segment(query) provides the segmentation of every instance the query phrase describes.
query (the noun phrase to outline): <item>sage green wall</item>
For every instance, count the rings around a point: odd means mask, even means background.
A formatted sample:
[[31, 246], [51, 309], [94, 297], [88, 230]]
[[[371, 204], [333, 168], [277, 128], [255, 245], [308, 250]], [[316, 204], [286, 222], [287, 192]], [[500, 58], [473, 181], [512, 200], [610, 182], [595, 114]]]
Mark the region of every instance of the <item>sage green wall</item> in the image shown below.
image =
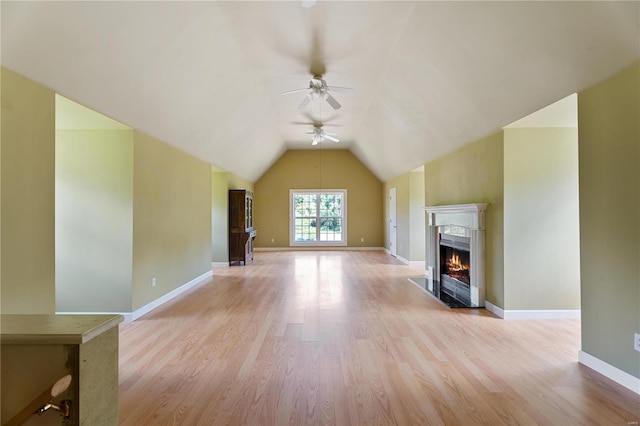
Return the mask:
[[582, 350], [619, 369], [640, 378], [640, 352], [633, 350], [633, 336], [640, 331], [640, 61], [610, 78], [578, 94], [580, 209], [581, 286], [582, 311]]
[[[210, 165], [141, 132], [134, 130], [134, 169], [133, 260], [132, 309], [137, 309], [211, 270], [211, 169]], [[152, 287], [151, 282], [154, 277], [158, 280], [156, 287]]]
[[410, 256], [408, 259], [413, 262], [421, 261], [425, 261], [426, 227], [426, 215], [424, 210], [425, 202], [425, 183], [423, 171], [413, 171], [409, 173], [410, 184], [409, 189], [409, 197], [410, 203], [409, 207], [410, 219]]
[[424, 172], [410, 171], [387, 182], [383, 186], [385, 227], [384, 231], [385, 243], [385, 248], [390, 249], [389, 240], [390, 236], [389, 221], [389, 189], [396, 187], [396, 236], [397, 254], [406, 260], [415, 262], [425, 260], [425, 241], [426, 235], [425, 222], [426, 216], [424, 210]]
[[489, 203], [486, 214], [486, 300], [499, 307], [504, 308], [504, 289], [503, 212], [503, 133], [499, 132], [471, 143], [445, 156], [424, 165], [425, 189], [425, 206], [440, 205], [482, 203]]
[[56, 130], [56, 209], [55, 213], [56, 241], [56, 312], [131, 312], [133, 209], [133, 130]]
[[55, 143], [55, 92], [2, 67], [1, 69], [1, 165], [1, 204], [0, 220], [2, 224], [0, 271], [1, 310], [3, 314], [53, 314], [55, 310], [55, 227], [54, 221]]
[[577, 128], [510, 128], [504, 130], [504, 288], [505, 310], [580, 310], [580, 261], [578, 195], [578, 151]]
[[228, 172], [211, 171], [211, 199], [212, 203], [211, 207], [212, 223], [212, 262], [228, 262]]
[[[384, 243], [383, 218], [383, 185], [349, 150], [335, 150], [314, 149], [310, 150], [290, 150], [285, 152], [255, 184], [254, 199], [254, 223], [257, 230], [256, 247], [289, 247], [289, 189], [347, 189], [347, 207], [348, 211], [347, 236], [347, 246], [352, 247], [382, 247]], [[364, 237], [364, 242], [359, 241]]]
[[396, 187], [396, 255], [409, 261], [411, 256], [410, 231], [410, 177], [408, 172], [385, 183], [383, 187], [385, 200], [384, 202], [385, 232], [385, 248], [390, 250], [390, 226], [389, 203], [389, 190]]

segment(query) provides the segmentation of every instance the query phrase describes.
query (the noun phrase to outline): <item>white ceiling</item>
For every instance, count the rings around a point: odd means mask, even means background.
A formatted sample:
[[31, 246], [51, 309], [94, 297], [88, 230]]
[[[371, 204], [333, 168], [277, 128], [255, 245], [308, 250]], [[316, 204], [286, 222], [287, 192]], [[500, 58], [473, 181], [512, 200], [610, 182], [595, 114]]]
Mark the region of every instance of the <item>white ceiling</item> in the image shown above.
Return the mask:
[[[319, 2], [312, 8], [303, 8], [300, 1], [224, 2], [1, 2], [1, 64], [55, 90], [59, 93], [125, 124], [150, 134], [253, 182], [288, 148], [311, 148], [310, 140], [302, 139], [312, 126], [294, 123], [321, 121], [342, 140], [338, 146], [352, 150], [381, 180], [387, 180], [492, 132], [559, 99], [593, 85], [640, 58], [640, 2], [478, 2], [407, 2], [395, 1]], [[335, 112], [325, 103], [315, 103], [302, 113], [295, 110], [305, 94], [281, 96], [280, 92], [307, 87], [312, 70], [323, 69], [328, 85], [354, 87], [355, 94], [333, 93], [344, 107]]]

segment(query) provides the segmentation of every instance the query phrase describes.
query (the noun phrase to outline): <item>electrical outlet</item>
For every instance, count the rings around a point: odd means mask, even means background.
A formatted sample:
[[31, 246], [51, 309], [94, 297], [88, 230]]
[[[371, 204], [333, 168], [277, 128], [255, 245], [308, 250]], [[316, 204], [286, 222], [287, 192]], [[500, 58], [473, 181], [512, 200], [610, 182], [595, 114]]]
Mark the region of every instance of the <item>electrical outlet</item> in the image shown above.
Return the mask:
[[360, 242], [364, 243], [362, 242], [364, 242], [364, 237], [361, 237]]
[[634, 348], [635, 350], [640, 352], [640, 333], [635, 333], [634, 338]]
[[274, 243], [275, 241], [275, 239], [273, 238], [271, 238], [271, 243]]
[[152, 287], [155, 287], [157, 282], [155, 276], [151, 281]]

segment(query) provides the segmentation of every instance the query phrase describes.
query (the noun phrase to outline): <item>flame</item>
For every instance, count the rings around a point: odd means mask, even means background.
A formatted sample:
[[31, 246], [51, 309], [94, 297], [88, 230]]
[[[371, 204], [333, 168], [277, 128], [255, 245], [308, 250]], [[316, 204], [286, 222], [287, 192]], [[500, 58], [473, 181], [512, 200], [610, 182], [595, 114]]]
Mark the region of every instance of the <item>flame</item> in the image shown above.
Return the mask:
[[447, 265], [450, 271], [458, 272], [461, 271], [468, 271], [469, 267], [469, 266], [464, 264], [460, 261], [460, 257], [456, 254], [452, 254], [446, 262]]

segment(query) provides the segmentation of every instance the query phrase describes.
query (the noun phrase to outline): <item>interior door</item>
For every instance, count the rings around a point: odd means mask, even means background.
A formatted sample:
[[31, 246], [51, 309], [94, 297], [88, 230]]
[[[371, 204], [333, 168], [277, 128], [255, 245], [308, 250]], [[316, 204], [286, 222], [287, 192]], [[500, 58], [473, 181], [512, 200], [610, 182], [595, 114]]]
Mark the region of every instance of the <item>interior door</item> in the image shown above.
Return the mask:
[[389, 250], [392, 256], [396, 257], [397, 253], [396, 244], [397, 246], [397, 240], [396, 201], [396, 187], [389, 189]]

